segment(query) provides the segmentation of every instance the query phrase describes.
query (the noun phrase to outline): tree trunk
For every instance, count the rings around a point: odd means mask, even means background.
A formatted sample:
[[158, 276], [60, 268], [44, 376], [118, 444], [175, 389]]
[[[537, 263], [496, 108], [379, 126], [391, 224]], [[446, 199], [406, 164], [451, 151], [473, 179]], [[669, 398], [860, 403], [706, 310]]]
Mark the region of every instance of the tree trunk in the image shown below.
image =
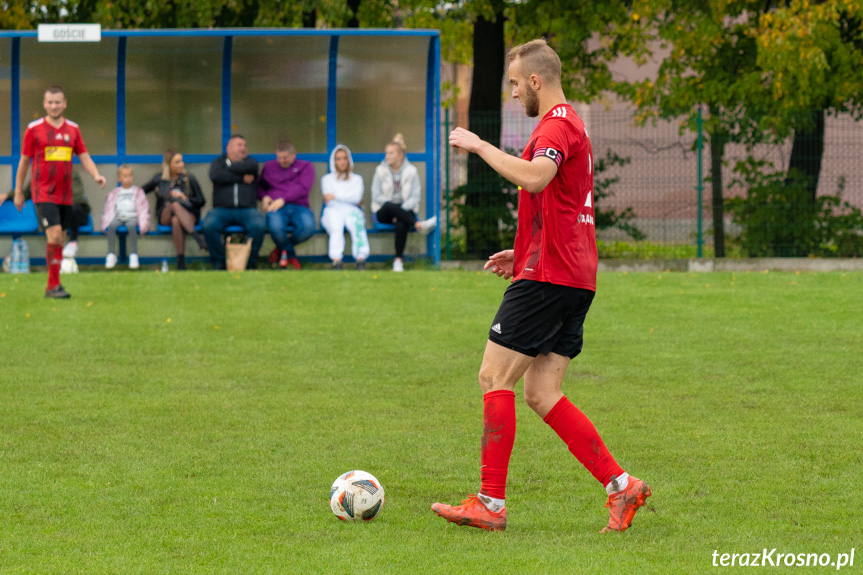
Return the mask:
[[785, 226], [786, 234], [775, 248], [780, 255], [799, 257], [808, 256], [817, 245], [816, 220], [818, 214], [817, 191], [824, 150], [825, 120], [825, 110], [816, 110], [809, 113], [808, 123], [803, 128], [795, 130], [788, 170], [785, 181], [785, 194], [788, 208]]
[[724, 220], [723, 180], [722, 173], [724, 150], [728, 136], [723, 132], [712, 132], [710, 136], [711, 158], [712, 211], [713, 215], [714, 256], [720, 258], [725, 257]]
[[361, 0], [347, 0], [347, 5], [352, 14], [350, 19], [347, 24], [347, 28], [359, 28], [359, 22], [357, 14], [360, 6]]
[[311, 5], [304, 6], [302, 13], [302, 23], [304, 28], [315, 28], [317, 20], [317, 10], [316, 6], [313, 2]]
[[811, 125], [807, 128], [795, 130], [789, 165], [788, 175], [786, 179], [786, 186], [802, 179], [812, 203], [814, 204], [817, 194], [817, 189], [824, 152], [825, 116], [824, 109], [811, 112]]
[[[473, 73], [469, 106], [468, 129], [484, 140], [499, 148], [501, 136], [502, 84], [504, 71], [505, 47], [504, 30], [503, 1], [495, 1], [495, 19], [490, 21], [479, 15], [474, 25], [473, 46]], [[501, 178], [477, 154], [470, 154], [468, 158], [466, 203], [468, 216], [465, 221], [467, 252], [468, 257], [483, 258], [500, 249], [497, 211], [494, 207], [502, 202]]]

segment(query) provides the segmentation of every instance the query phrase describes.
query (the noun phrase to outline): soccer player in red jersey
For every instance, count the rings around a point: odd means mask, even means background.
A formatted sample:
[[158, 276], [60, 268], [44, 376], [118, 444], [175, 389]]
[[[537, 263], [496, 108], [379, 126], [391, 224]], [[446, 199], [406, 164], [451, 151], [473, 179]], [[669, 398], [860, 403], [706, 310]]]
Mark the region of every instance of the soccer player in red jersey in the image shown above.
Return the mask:
[[560, 436], [570, 451], [607, 490], [610, 521], [602, 531], [624, 531], [651, 492], [649, 485], [625, 472], [612, 457], [591, 421], [561, 393], [561, 383], [569, 363], [582, 349], [584, 320], [595, 294], [597, 263], [593, 200], [593, 165], [591, 144], [583, 123], [566, 101], [561, 85], [560, 57], [541, 39], [516, 46], [507, 56], [512, 96], [520, 101], [529, 117], [542, 117], [520, 159], [510, 155], [459, 127], [449, 135], [449, 145], [477, 154], [506, 179], [520, 186], [515, 249], [493, 254], [484, 266], [500, 277], [514, 278], [492, 323], [478, 379], [484, 395], [484, 429], [481, 446], [481, 490], [456, 506], [434, 503], [431, 509], [451, 522], [492, 531], [506, 528], [505, 486], [516, 429], [514, 385], [523, 377], [525, 402]]
[[32, 162], [31, 189], [38, 218], [45, 231], [47, 243], [48, 282], [44, 297], [62, 299], [70, 298], [69, 294], [60, 283], [60, 267], [66, 231], [72, 225], [72, 155], [77, 155], [83, 168], [104, 189], [107, 179], [101, 175], [86, 148], [78, 125], [64, 117], [67, 102], [63, 88], [53, 85], [45, 91], [43, 103], [46, 116], [29, 124], [25, 132], [21, 158], [17, 169], [14, 204], [20, 212], [25, 202], [23, 188], [27, 170]]

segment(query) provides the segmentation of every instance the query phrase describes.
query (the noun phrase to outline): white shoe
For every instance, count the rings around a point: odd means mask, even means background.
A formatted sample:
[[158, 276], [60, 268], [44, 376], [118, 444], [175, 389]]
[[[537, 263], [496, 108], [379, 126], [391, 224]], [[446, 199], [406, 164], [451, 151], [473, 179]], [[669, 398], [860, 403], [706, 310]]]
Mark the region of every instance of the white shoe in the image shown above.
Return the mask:
[[77, 241], [72, 241], [67, 243], [62, 252], [63, 257], [76, 258], [78, 246]]
[[393, 269], [392, 267], [393, 272], [404, 272], [404, 268], [403, 263], [401, 259], [395, 259], [393, 265]]
[[138, 269], [139, 267], [139, 259], [137, 254], [131, 254], [129, 257], [129, 268], [132, 269]]
[[112, 269], [116, 266], [117, 262], [117, 257], [114, 253], [110, 253], [106, 255], [105, 265], [106, 269]]
[[437, 227], [437, 216], [434, 216], [421, 222], [420, 223], [420, 227], [419, 231], [424, 234], [427, 234], [433, 230]]

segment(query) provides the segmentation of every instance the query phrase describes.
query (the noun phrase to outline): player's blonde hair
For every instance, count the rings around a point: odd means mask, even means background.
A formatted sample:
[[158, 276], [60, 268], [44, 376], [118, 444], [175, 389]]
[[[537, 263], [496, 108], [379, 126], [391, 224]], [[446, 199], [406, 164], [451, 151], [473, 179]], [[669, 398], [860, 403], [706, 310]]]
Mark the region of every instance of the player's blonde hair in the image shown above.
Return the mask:
[[545, 39], [537, 39], [518, 45], [511, 49], [507, 55], [507, 66], [517, 58], [523, 62], [521, 70], [526, 77], [534, 74], [546, 81], [561, 84], [561, 64], [559, 56], [547, 43]]
[[393, 138], [386, 146], [394, 146], [400, 151], [402, 155], [405, 155], [407, 147], [403, 136], [401, 133], [397, 133]]

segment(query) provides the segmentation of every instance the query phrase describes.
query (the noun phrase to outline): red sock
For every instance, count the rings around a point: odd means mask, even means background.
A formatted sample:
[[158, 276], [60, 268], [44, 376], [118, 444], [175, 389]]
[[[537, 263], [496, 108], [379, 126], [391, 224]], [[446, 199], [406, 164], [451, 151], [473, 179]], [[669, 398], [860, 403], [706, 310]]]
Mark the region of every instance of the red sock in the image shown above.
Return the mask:
[[595, 427], [586, 415], [570, 402], [567, 398], [563, 396], [547, 415], [544, 420], [559, 436], [567, 445], [570, 451], [589, 472], [605, 487], [613, 478], [622, 474], [623, 470], [612, 457]]
[[481, 461], [481, 493], [490, 497], [504, 500], [509, 461], [513, 448], [516, 429], [515, 394], [512, 390], [498, 390], [484, 394], [484, 429], [482, 438]]
[[60, 284], [60, 269], [62, 257], [62, 245], [59, 245], [48, 243], [46, 251], [46, 261], [48, 269], [48, 281], [47, 290], [50, 290]]

